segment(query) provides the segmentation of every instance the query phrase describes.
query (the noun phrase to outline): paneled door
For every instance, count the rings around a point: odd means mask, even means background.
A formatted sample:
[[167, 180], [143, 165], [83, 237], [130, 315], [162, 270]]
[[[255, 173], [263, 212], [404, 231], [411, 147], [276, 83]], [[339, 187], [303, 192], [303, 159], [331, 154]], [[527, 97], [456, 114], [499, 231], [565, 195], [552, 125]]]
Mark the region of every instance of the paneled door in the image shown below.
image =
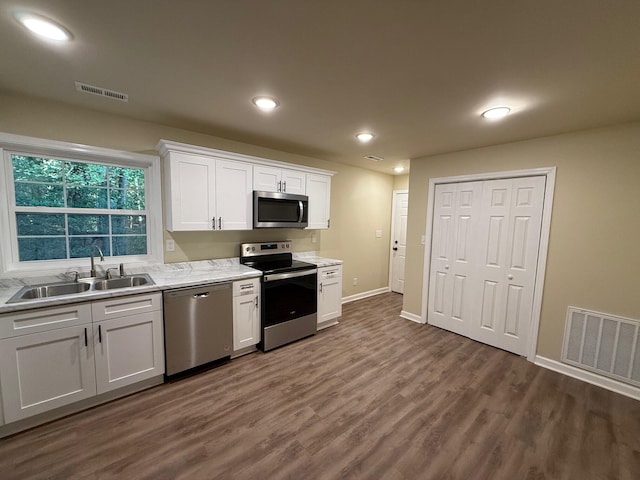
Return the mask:
[[472, 338], [517, 354], [526, 355], [531, 318], [538, 252], [540, 239], [545, 183], [545, 177], [525, 177], [511, 179], [486, 181], [483, 190], [478, 240], [479, 254], [480, 296], [473, 327]]
[[530, 327], [546, 177], [538, 176], [486, 181], [436, 185], [429, 294], [428, 323], [520, 355], [526, 355]]
[[476, 266], [478, 262], [475, 246], [482, 189], [482, 181], [456, 184], [444, 184], [436, 186], [430, 281], [428, 320], [430, 324], [470, 337], [471, 322], [478, 289], [472, 284], [477, 281]]
[[394, 192], [394, 202], [392, 242], [391, 259], [391, 291], [403, 294], [404, 290], [406, 247], [407, 221], [408, 215], [408, 192]]

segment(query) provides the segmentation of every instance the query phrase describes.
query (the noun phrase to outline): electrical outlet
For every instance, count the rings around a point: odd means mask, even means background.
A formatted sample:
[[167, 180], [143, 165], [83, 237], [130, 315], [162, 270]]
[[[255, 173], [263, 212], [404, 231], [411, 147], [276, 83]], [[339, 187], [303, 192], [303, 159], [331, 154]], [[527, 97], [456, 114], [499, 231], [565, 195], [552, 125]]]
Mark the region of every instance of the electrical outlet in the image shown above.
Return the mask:
[[316, 233], [312, 233], [311, 238], [311, 242], [313, 243], [317, 243], [317, 235]]
[[356, 286], [358, 283], [358, 279], [359, 278], [355, 277], [353, 279], [353, 286]]
[[425, 235], [422, 235], [421, 238], [421, 245], [425, 245]]
[[175, 241], [172, 239], [167, 239], [165, 243], [165, 247], [166, 251], [175, 251]]

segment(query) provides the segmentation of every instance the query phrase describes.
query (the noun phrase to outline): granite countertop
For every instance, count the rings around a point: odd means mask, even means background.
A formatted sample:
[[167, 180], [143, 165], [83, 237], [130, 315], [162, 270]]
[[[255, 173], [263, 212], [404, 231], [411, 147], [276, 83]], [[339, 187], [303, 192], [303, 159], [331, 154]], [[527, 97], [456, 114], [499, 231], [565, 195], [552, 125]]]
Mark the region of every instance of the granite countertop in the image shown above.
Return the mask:
[[120, 296], [145, 293], [183, 287], [261, 277], [262, 272], [240, 264], [237, 258], [233, 258], [181, 263], [150, 265], [150, 266], [125, 268], [128, 275], [148, 273], [156, 284], [150, 285], [102, 291], [90, 291], [77, 294], [52, 297], [15, 303], [5, 303], [24, 286], [59, 282], [70, 281], [70, 275], [63, 273], [56, 275], [0, 279], [0, 314], [30, 309], [54, 306], [85, 301], [90, 301]]
[[[110, 290], [96, 290], [70, 295], [64, 295], [15, 303], [6, 302], [24, 286], [71, 281], [70, 275], [66, 273], [34, 277], [20, 277], [4, 279], [0, 279], [0, 314], [38, 308], [47, 307], [134, 294], [147, 293], [175, 288], [261, 277], [262, 272], [239, 263], [239, 258], [209, 260], [168, 264], [161, 264], [137, 267], [125, 267], [126, 273], [130, 275], [145, 273], [150, 275], [155, 285], [150, 285]], [[293, 253], [294, 258], [324, 267], [343, 264], [342, 261], [318, 256], [313, 252]], [[97, 265], [102, 272], [109, 266]]]
[[340, 265], [344, 262], [341, 260], [334, 259], [317, 256], [314, 252], [304, 252], [302, 253], [294, 253], [293, 257], [298, 260], [307, 262], [315, 264], [319, 267], [326, 267], [331, 266]]

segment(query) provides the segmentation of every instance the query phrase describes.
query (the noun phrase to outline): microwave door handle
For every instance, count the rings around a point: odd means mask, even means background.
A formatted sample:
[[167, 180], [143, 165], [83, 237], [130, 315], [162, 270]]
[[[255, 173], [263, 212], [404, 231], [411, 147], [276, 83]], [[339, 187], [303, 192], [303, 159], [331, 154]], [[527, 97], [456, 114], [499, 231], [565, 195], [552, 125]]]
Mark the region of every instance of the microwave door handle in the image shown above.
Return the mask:
[[304, 212], [304, 205], [302, 201], [300, 200], [298, 201], [300, 214], [299, 215], [298, 223], [302, 223], [303, 216]]

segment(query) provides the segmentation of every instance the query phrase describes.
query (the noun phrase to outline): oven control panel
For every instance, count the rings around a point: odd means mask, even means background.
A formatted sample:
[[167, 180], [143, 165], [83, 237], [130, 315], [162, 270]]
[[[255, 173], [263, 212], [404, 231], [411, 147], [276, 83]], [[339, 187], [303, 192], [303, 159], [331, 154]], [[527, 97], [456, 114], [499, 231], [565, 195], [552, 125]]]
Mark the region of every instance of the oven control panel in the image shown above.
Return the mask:
[[292, 242], [289, 240], [285, 240], [281, 241], [256, 243], [243, 243], [240, 247], [240, 257], [247, 257], [257, 255], [263, 255], [283, 253], [290, 253], [293, 251], [292, 246]]

